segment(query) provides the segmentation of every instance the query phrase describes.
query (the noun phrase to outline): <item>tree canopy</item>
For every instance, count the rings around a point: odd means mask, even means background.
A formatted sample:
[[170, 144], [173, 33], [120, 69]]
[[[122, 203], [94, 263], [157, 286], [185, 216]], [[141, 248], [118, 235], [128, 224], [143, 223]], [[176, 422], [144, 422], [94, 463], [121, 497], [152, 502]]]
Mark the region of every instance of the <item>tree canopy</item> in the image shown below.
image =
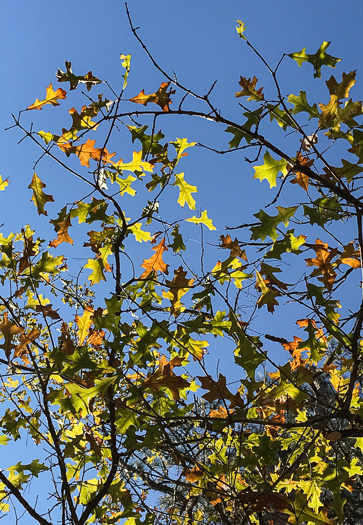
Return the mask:
[[[215, 82], [205, 93], [198, 93], [161, 66], [147, 46], [126, 9], [131, 31], [160, 75], [159, 85], [140, 84], [138, 92], [130, 92], [131, 56], [121, 54], [122, 81], [115, 87], [97, 76], [97, 71], [74, 71], [70, 60], [59, 66], [55, 77], [14, 117], [13, 131], [37, 146], [39, 154], [26, 185], [44, 228], [26, 225], [18, 232], [0, 234], [1, 263], [0, 326], [0, 445], [19, 451], [19, 461], [0, 470], [0, 512], [10, 516], [22, 513], [40, 524], [200, 525], [205, 524], [333, 524], [358, 522], [363, 511], [362, 273], [363, 155], [362, 102], [351, 99], [357, 71], [346, 72], [325, 40], [318, 49], [287, 50], [277, 64], [271, 65], [255, 46], [243, 21], [237, 20], [236, 37], [265, 68], [263, 79], [236, 72], [234, 117], [223, 112], [214, 96]], [[207, 205], [210, 194], [198, 192], [198, 180], [187, 172], [197, 149], [212, 155], [246, 160], [243, 176], [254, 178], [256, 207], [253, 216], [248, 215], [241, 195], [240, 223], [219, 228]], [[283, 66], [293, 75], [299, 66], [315, 78], [325, 96], [316, 98], [315, 90], [287, 94], [278, 74]], [[65, 171], [64, 181], [77, 179], [78, 194], [70, 194], [60, 206], [56, 194], [47, 194], [50, 175], [42, 167], [44, 159]], [[222, 130], [218, 146], [201, 137], [176, 136], [168, 124], [199, 120]], [[234, 191], [224, 173], [216, 185], [228, 209], [228, 194]], [[9, 179], [0, 178], [1, 197], [5, 199]], [[58, 206], [56, 214], [48, 217], [50, 202]], [[47, 127], [37, 123], [44, 110]]]

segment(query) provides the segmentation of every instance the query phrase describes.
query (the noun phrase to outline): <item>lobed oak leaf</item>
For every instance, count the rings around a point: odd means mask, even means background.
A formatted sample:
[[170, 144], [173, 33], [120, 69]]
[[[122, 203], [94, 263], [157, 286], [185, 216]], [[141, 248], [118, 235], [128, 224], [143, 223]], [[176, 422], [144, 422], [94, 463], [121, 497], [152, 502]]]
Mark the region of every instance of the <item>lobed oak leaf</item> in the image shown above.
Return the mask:
[[331, 290], [337, 274], [334, 269], [334, 267], [331, 261], [338, 253], [338, 249], [334, 248], [329, 251], [328, 244], [324, 243], [320, 240], [316, 238], [315, 245], [311, 247], [315, 250], [316, 254], [316, 258], [311, 258], [305, 259], [307, 266], [317, 266], [317, 270], [314, 270], [312, 276], [319, 275], [321, 272], [322, 276], [317, 278], [324, 283], [328, 291], [332, 291]]
[[246, 261], [247, 261], [247, 257], [245, 251], [240, 248], [239, 243], [237, 238], [235, 238], [233, 242], [229, 234], [225, 236], [221, 234], [220, 239], [221, 241], [220, 248], [230, 249], [230, 256], [233, 257], [239, 257]]
[[64, 72], [58, 69], [56, 76], [59, 82], [70, 82], [70, 90], [75, 90], [80, 82], [86, 85], [87, 91], [90, 91], [91, 87], [98, 84], [102, 83], [101, 80], [93, 76], [92, 72], [90, 70], [85, 76], [76, 76], [73, 72], [71, 66], [71, 62], [65, 61], [66, 71]]
[[140, 266], [146, 269], [140, 277], [141, 278], [146, 278], [153, 270], [156, 275], [159, 270], [163, 273], [168, 274], [168, 267], [169, 265], [164, 262], [162, 258], [164, 251], [168, 250], [165, 244], [165, 236], [157, 246], [152, 248], [156, 253], [152, 257], [148, 259], [144, 259], [143, 264]]
[[230, 414], [234, 412], [233, 410], [229, 411], [227, 411], [225, 407], [221, 406], [219, 406], [218, 409], [211, 410], [209, 414], [209, 417], [214, 418], [220, 418], [224, 419], [228, 418]]
[[344, 99], [349, 97], [349, 92], [351, 88], [355, 85], [356, 81], [355, 79], [356, 75], [356, 71], [354, 70], [347, 74], [343, 72], [342, 75], [342, 80], [339, 85], [333, 75], [326, 83], [330, 94], [336, 96], [338, 100]]
[[169, 105], [171, 104], [170, 95], [174, 94], [175, 90], [170, 89], [168, 92], [167, 90], [171, 82], [163, 82], [155, 93], [148, 95], [145, 94], [144, 89], [136, 96], [129, 100], [136, 103], [140, 103], [146, 106], [150, 102], [155, 103], [160, 106], [163, 111], [166, 112], [170, 110]]
[[324, 65], [334, 68], [336, 67], [336, 63], [340, 61], [341, 59], [332, 56], [326, 53], [326, 49], [330, 46], [330, 42], [324, 41], [320, 47], [315, 54], [306, 54], [306, 48], [304, 48], [299, 52], [292, 53], [287, 56], [295, 60], [298, 64], [300, 66], [305, 62], [312, 64], [314, 68], [314, 78], [321, 78], [321, 67]]
[[27, 334], [20, 334], [20, 342], [15, 348], [13, 358], [21, 357], [21, 358], [24, 362], [28, 364], [30, 362], [28, 357], [25, 355], [29, 352], [27, 346], [36, 339], [40, 336], [40, 331], [36, 328], [29, 333]]
[[73, 239], [69, 236], [68, 231], [69, 227], [71, 227], [70, 214], [68, 214], [64, 220], [60, 221], [56, 221], [54, 220], [49, 222], [54, 223], [57, 234], [57, 238], [50, 242], [49, 246], [56, 247], [63, 242], [69, 243], [73, 246]]
[[30, 266], [30, 257], [34, 256], [37, 253], [35, 247], [36, 246], [34, 242], [33, 241], [33, 236], [29, 236], [26, 240], [22, 257], [19, 261], [18, 271], [18, 275], [19, 275]]
[[87, 340], [87, 344], [97, 347], [102, 346], [105, 335], [105, 334], [104, 330], [91, 330]]
[[74, 353], [75, 349], [75, 345], [69, 331], [67, 323], [63, 322], [62, 321], [61, 331], [61, 335], [59, 339], [61, 352], [66, 355], [70, 355]]
[[191, 194], [198, 192], [197, 187], [189, 184], [184, 179], [184, 173], [175, 174], [175, 181], [172, 186], [178, 186], [180, 191], [178, 200], [177, 201], [183, 208], [185, 203], [188, 205], [189, 209], [195, 210], [195, 206], [196, 202]]
[[28, 188], [33, 190], [33, 195], [31, 199], [34, 203], [36, 207], [39, 214], [48, 215], [44, 207], [47, 202], [54, 202], [53, 197], [44, 193], [42, 189], [46, 187], [46, 184], [42, 182], [38, 176], [34, 173], [32, 180]]
[[75, 318], [75, 320], [79, 328], [78, 332], [77, 332], [79, 343], [79, 345], [82, 345], [85, 340], [88, 336], [90, 327], [93, 323], [92, 319], [94, 310], [92, 307], [87, 307], [84, 311], [82, 316], [81, 317], [77, 315]]
[[128, 163], [124, 163], [122, 159], [120, 159], [115, 163], [111, 163], [114, 168], [121, 171], [142, 172], [144, 171], [149, 172], [153, 172], [153, 165], [150, 163], [142, 160], [142, 151], [139, 152], [133, 151], [132, 161]]
[[254, 177], [261, 181], [267, 179], [269, 183], [271, 188], [276, 186], [276, 178], [278, 173], [281, 172], [284, 176], [288, 173], [287, 167], [287, 163], [284, 159], [276, 160], [272, 157], [267, 150], [264, 156], [264, 164], [259, 166], [254, 167], [255, 172]]
[[186, 279], [187, 272], [183, 270], [182, 265], [176, 270], [174, 272], [174, 278], [170, 281], [166, 280], [165, 282], [170, 291], [166, 294], [164, 293], [163, 295], [171, 300], [172, 309], [172, 313], [175, 314], [179, 312], [182, 306], [181, 299], [188, 291], [191, 287], [195, 279]]
[[187, 388], [191, 385], [187, 380], [180, 376], [177, 376], [173, 371], [174, 366], [180, 366], [183, 361], [181, 358], [177, 357], [173, 358], [169, 363], [164, 355], [160, 357], [158, 370], [148, 375], [142, 384], [142, 387], [157, 391], [161, 388], [165, 388], [170, 391], [174, 400], [180, 400], [180, 390]]
[[262, 92], [263, 86], [256, 91], [256, 83], [259, 81], [255, 75], [252, 79], [244, 77], [240, 77], [239, 85], [243, 88], [242, 91], [235, 93], [235, 96], [238, 98], [245, 96], [249, 96], [248, 101], [254, 100], [255, 101], [260, 101], [264, 100], [264, 96]]
[[26, 110], [40, 109], [41, 110], [44, 105], [49, 104], [54, 106], [58, 106], [59, 104], [58, 100], [65, 99], [67, 95], [66, 91], [60, 88], [54, 91], [51, 83], [46, 89], [46, 98], [41, 101], [38, 99], [31, 105]]
[[216, 400], [226, 400], [230, 401], [230, 408], [234, 408], [235, 406], [244, 407], [243, 401], [239, 393], [234, 394], [227, 388], [226, 378], [223, 374], [219, 374], [218, 382], [214, 380], [209, 376], [197, 376], [201, 383], [201, 388], [209, 391], [201, 397], [205, 399], [209, 402]]
[[202, 224], [208, 227], [209, 230], [216, 230], [216, 228], [213, 224], [212, 220], [208, 218], [207, 211], [208, 210], [205, 210], [201, 212], [201, 217], [197, 218], [199, 217], [193, 216], [192, 218], [184, 219], [188, 222], [191, 222], [195, 224]]
[[[293, 184], [297, 184], [301, 187], [307, 192], [309, 185], [309, 176], [308, 176], [300, 171], [299, 168], [294, 165], [290, 172], [295, 173], [296, 177], [289, 181]], [[300, 152], [297, 152], [295, 163], [299, 166], [307, 167], [308, 168], [312, 166], [314, 161], [313, 160], [303, 156]]]
[[293, 358], [293, 360], [290, 364], [291, 370], [295, 370], [304, 365], [305, 360], [303, 359], [302, 359], [301, 355], [304, 349], [299, 346], [299, 345], [302, 341], [302, 339], [298, 337], [294, 336], [294, 340], [293, 342], [283, 343], [283, 348], [290, 353]]
[[52, 319], [60, 319], [60, 317], [58, 313], [58, 310], [53, 310], [52, 305], [52, 304], [43, 305], [39, 304], [37, 305], [36, 306], [36, 312], [41, 313], [42, 313], [43, 316], [48, 316]]
[[341, 262], [342, 263], [350, 266], [353, 268], [360, 268], [361, 266], [361, 259], [359, 250], [355, 250], [353, 242], [350, 242], [345, 246], [342, 254], [338, 260], [337, 262]]
[[96, 148], [94, 147], [96, 140], [87, 139], [86, 143], [76, 146], [73, 145], [73, 143], [57, 144], [60, 149], [65, 152], [66, 156], [69, 157], [72, 153], [77, 155], [79, 158], [82, 166], [90, 167], [89, 162], [91, 158], [97, 162], [111, 163], [110, 159], [116, 154], [114, 153], [109, 153], [106, 148]]
[[24, 333], [24, 328], [20, 326], [11, 323], [8, 318], [8, 313], [5, 311], [2, 324], [0, 324], [0, 331], [4, 338], [4, 343], [0, 345], [0, 346], [5, 352], [7, 358], [10, 358], [11, 350], [16, 347], [13, 343], [13, 337]]

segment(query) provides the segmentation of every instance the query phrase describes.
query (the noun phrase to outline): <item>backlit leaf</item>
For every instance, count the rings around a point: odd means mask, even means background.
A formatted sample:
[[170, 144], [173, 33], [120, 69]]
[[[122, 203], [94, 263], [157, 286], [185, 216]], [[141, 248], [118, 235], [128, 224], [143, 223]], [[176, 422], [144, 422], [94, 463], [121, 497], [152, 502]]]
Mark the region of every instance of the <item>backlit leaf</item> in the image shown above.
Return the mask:
[[31, 105], [27, 108], [28, 110], [37, 109], [42, 109], [44, 105], [49, 104], [54, 106], [58, 106], [59, 104], [58, 100], [66, 98], [67, 94], [63, 89], [59, 88], [55, 91], [53, 89], [51, 83], [46, 89], [46, 98], [41, 101], [38, 99]]
[[53, 197], [44, 193], [42, 189], [46, 187], [46, 184], [42, 182], [38, 176], [34, 173], [32, 180], [28, 188], [33, 190], [33, 195], [31, 199], [34, 203], [37, 209], [39, 215], [43, 214], [44, 215], [48, 215], [44, 207], [47, 202], [54, 202]]

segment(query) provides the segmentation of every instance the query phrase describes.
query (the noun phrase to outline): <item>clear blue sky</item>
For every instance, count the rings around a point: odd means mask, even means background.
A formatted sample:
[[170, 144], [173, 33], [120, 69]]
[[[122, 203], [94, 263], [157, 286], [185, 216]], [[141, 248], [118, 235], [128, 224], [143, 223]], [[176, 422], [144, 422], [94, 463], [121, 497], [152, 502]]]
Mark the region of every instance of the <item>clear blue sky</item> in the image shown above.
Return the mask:
[[[307, 47], [307, 53], [315, 53], [323, 41], [332, 41], [328, 53], [343, 59], [335, 70], [323, 68], [323, 78], [327, 79], [333, 74], [340, 80], [342, 72], [358, 69], [358, 81], [353, 94], [358, 99], [362, 97], [363, 33], [363, 5], [361, 0], [308, 0], [304, 2], [291, 0], [269, 1], [200, 0], [180, 1], [160, 0], [130, 0], [129, 7], [134, 24], [140, 27], [140, 35], [158, 62], [170, 73], [175, 72], [181, 82], [198, 92], [205, 93], [217, 78], [213, 101], [229, 118], [239, 120], [241, 111], [234, 97], [240, 75], [247, 77], [256, 75], [265, 89], [271, 84], [263, 67], [235, 34], [236, 18], [246, 23], [248, 37], [270, 64], [275, 64], [283, 53], [291, 53]], [[129, 99], [144, 88], [146, 93], [155, 91], [164, 79], [153, 67], [129, 29], [123, 1], [65, 0], [60, 2], [40, 0], [4, 0], [1, 7], [0, 28], [0, 65], [2, 76], [0, 87], [1, 156], [0, 175], [10, 179], [10, 187], [0, 194], [0, 224], [5, 223], [4, 234], [18, 230], [27, 222], [36, 227], [44, 223], [44, 218], [39, 219], [27, 188], [31, 180], [33, 163], [40, 155], [29, 140], [16, 144], [22, 137], [17, 130], [3, 131], [12, 124], [11, 114], [27, 107], [37, 98], [42, 99], [49, 84], [67, 89], [66, 85], [57, 85], [55, 74], [58, 67], [64, 70], [64, 60], [71, 61], [74, 72], [84, 74], [90, 70], [99, 78], [106, 79], [118, 90], [122, 82], [119, 54], [132, 54], [132, 70], [126, 95]], [[200, 193], [198, 204], [202, 209], [207, 208], [217, 227], [250, 221], [266, 200], [266, 187], [258, 181], [252, 181], [253, 167], [243, 161], [244, 154], [217, 156], [201, 150], [191, 152], [183, 166], [187, 181], [198, 186]], [[321, 98], [327, 104], [325, 85], [314, 78], [310, 64], [300, 68], [288, 58], [281, 67], [281, 80], [283, 94], [298, 93], [301, 88]], [[230, 137], [219, 127], [197, 122], [168, 122], [164, 123], [170, 134], [169, 138], [184, 137], [223, 149], [227, 148]], [[73, 185], [59, 170], [45, 160], [37, 168], [37, 172], [47, 185], [46, 192], [54, 195], [57, 203], [48, 205], [48, 218], [53, 218], [64, 203], [73, 200]], [[57, 127], [64, 126], [64, 120], [48, 122], [55, 114], [51, 107], [25, 115], [24, 122], [36, 121], [36, 129], [57, 131]], [[130, 142], [115, 145], [118, 158], [130, 158], [133, 148]], [[274, 327], [275, 319], [266, 315], [266, 329]], [[286, 323], [295, 317], [292, 308], [285, 318]], [[216, 244], [219, 239], [209, 234], [208, 240]], [[3, 523], [12, 523], [11, 517]]]

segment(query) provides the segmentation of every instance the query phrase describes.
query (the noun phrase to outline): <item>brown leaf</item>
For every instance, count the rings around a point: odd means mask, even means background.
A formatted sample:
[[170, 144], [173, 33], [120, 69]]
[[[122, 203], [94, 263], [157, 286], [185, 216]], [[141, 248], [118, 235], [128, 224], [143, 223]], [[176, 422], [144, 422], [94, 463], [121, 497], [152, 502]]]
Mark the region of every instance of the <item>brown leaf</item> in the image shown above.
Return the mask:
[[260, 101], [264, 100], [264, 96], [262, 92], [263, 88], [262, 87], [256, 90], [256, 83], [259, 81], [255, 75], [252, 79], [244, 77], [240, 77], [239, 85], [243, 88], [242, 91], [236, 93], [235, 95], [237, 98], [245, 96], [250, 97], [246, 100], [251, 100]]
[[0, 347], [4, 349], [7, 358], [9, 358], [12, 350], [15, 346], [12, 341], [14, 336], [24, 333], [24, 328], [14, 324], [14, 326], [8, 319], [8, 312], [4, 312], [3, 322], [0, 326], [0, 331], [3, 335], [5, 340], [3, 344]]
[[20, 342], [15, 348], [14, 354], [13, 358], [20, 357], [24, 362], [28, 364], [29, 360], [27, 356], [25, 355], [29, 352], [28, 351], [27, 345], [29, 344], [39, 337], [40, 333], [40, 331], [36, 328], [29, 333], [27, 334], [21, 334], [20, 337]]
[[185, 474], [185, 478], [187, 482], [192, 483], [194, 483], [200, 480], [200, 479], [203, 475], [203, 471], [196, 465], [190, 470], [186, 470]]
[[61, 328], [61, 335], [59, 339], [61, 352], [66, 355], [70, 355], [74, 353], [75, 349], [75, 345], [73, 341], [69, 332], [67, 323], [63, 322]]
[[183, 360], [177, 357], [173, 358], [169, 363], [164, 355], [159, 359], [159, 368], [154, 372], [148, 375], [142, 383], [143, 387], [158, 391], [161, 388], [167, 388], [171, 393], [174, 400], [180, 400], [180, 395], [179, 390], [184, 389], [190, 386], [190, 383], [182, 377], [173, 373], [174, 366], [180, 366]]
[[82, 166], [90, 167], [89, 163], [90, 159], [92, 159], [98, 162], [102, 160], [105, 163], [110, 163], [110, 159], [116, 154], [114, 153], [108, 153], [107, 148], [95, 148], [94, 146], [96, 141], [89, 139], [85, 143], [78, 146], [74, 146], [73, 143], [57, 144], [60, 149], [64, 151], [68, 158], [72, 153], [75, 154], [79, 157]]
[[160, 106], [163, 111], [166, 112], [170, 110], [169, 105], [171, 104], [170, 95], [175, 93], [175, 90], [169, 90], [169, 93], [167, 90], [171, 82], [163, 82], [159, 88], [158, 91], [152, 94], [148, 95], [145, 94], [144, 89], [136, 96], [129, 100], [136, 103], [140, 103], [146, 106], [150, 102], [155, 103]]
[[166, 284], [170, 291], [162, 295], [167, 298], [171, 300], [172, 308], [172, 313], [177, 313], [182, 306], [181, 297], [186, 294], [193, 283], [195, 279], [186, 279], [185, 277], [188, 272], [184, 271], [182, 266], [180, 266], [179, 269], [174, 271], [174, 277], [172, 281], [166, 280]]
[[230, 235], [229, 234], [225, 236], [223, 235], [220, 236], [221, 243], [219, 246], [222, 248], [229, 249], [230, 251], [230, 256], [233, 257], [239, 257], [247, 261], [247, 257], [245, 251], [240, 248], [239, 243], [237, 237], [233, 242]]
[[210, 402], [217, 399], [221, 399], [230, 401], [230, 408], [234, 408], [236, 406], [244, 407], [243, 401], [241, 398], [239, 393], [235, 394], [231, 393], [226, 384], [226, 378], [223, 374], [219, 374], [218, 381], [214, 381], [210, 376], [197, 376], [201, 383], [201, 388], [208, 391], [208, 393], [201, 396], [205, 399]]
[[48, 316], [52, 319], [60, 319], [60, 317], [58, 313], [58, 310], [53, 310], [52, 308], [52, 304], [49, 304], [45, 305], [36, 305], [36, 311], [43, 314], [43, 316]]
[[20, 260], [19, 259], [18, 275], [19, 275], [26, 269], [30, 266], [30, 257], [31, 257], [36, 254], [36, 253], [35, 249], [34, 251], [35, 243], [33, 243], [33, 238], [32, 236], [26, 239], [23, 254]]
[[37, 109], [41, 110], [44, 105], [49, 104], [55, 106], [59, 105], [58, 99], [65, 99], [67, 94], [65, 90], [58, 88], [55, 92], [53, 89], [51, 83], [46, 89], [46, 98], [41, 101], [38, 99], [30, 106], [26, 109], [29, 110]]
[[156, 253], [152, 257], [148, 259], [144, 259], [143, 264], [140, 266], [146, 269], [140, 277], [141, 278], [146, 278], [153, 270], [156, 275], [159, 270], [163, 273], [168, 274], [168, 266], [162, 259], [163, 252], [168, 250], [165, 244], [165, 236], [157, 246], [152, 248]]

